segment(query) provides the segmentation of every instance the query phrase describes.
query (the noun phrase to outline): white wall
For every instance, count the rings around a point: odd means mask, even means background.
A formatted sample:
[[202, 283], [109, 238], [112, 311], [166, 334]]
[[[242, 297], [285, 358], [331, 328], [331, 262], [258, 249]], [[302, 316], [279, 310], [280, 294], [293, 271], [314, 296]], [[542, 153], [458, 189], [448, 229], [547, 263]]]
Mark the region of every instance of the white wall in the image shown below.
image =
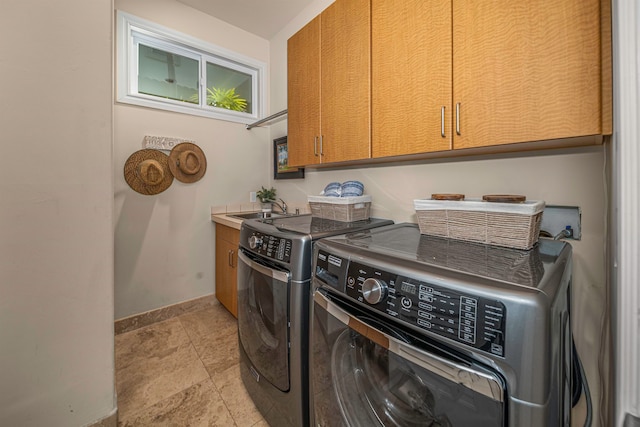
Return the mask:
[[[115, 315], [117, 319], [214, 293], [214, 226], [210, 218], [211, 206], [249, 202], [249, 191], [254, 191], [269, 183], [271, 147], [268, 128], [254, 128], [248, 132], [243, 124], [167, 112], [123, 104], [114, 104], [114, 156], [116, 229], [115, 234]], [[198, 183], [185, 184], [175, 180], [169, 189], [159, 195], [145, 196], [135, 192], [124, 182], [123, 167], [129, 155], [142, 148], [144, 135], [177, 137], [195, 141], [203, 150], [208, 160], [207, 172]], [[269, 42], [173, 0], [116, 0], [115, 8], [265, 63], [269, 61]]]
[[[605, 222], [609, 181], [605, 179], [608, 145], [580, 149], [498, 156], [493, 156], [424, 161], [342, 169], [307, 169], [305, 180], [275, 181], [274, 185], [285, 201], [305, 199], [308, 194], [318, 194], [328, 182], [355, 179], [363, 182], [367, 193], [373, 196], [372, 210], [375, 216], [390, 218], [398, 222], [416, 222], [413, 206], [413, 199], [428, 197], [433, 193], [452, 192], [478, 197], [484, 194], [523, 194], [532, 200], [544, 200], [549, 204], [579, 206], [582, 210], [582, 240], [571, 242], [574, 249], [573, 327], [578, 350], [585, 366], [595, 408], [594, 425], [608, 425], [599, 421], [600, 416], [607, 416], [598, 408], [602, 393], [599, 357], [603, 343], [602, 330], [603, 311], [607, 309], [606, 304], [605, 244], [607, 237]], [[333, 1], [317, 0], [271, 40], [271, 111], [277, 111], [286, 108], [286, 40]], [[286, 122], [271, 126], [272, 138], [286, 134]], [[582, 425], [582, 404], [574, 418], [574, 425]], [[603, 377], [607, 376], [607, 360], [603, 360]]]
[[638, 286], [640, 271], [638, 260], [640, 253], [640, 242], [638, 238], [640, 231], [640, 191], [638, 171], [640, 156], [638, 141], [640, 134], [640, 63], [639, 59], [640, 27], [640, 9], [637, 2], [620, 0], [614, 2], [614, 56], [617, 60], [614, 70], [615, 116], [616, 135], [614, 157], [616, 209], [614, 209], [617, 231], [612, 259], [615, 288], [615, 315], [612, 321], [615, 326], [616, 395], [614, 400], [616, 407], [616, 426], [622, 426], [626, 415], [635, 417], [635, 424], [630, 418], [628, 426], [637, 425], [640, 419], [640, 293]]
[[10, 1], [3, 2], [0, 17], [0, 128], [3, 132], [0, 180], [0, 426], [83, 426], [104, 418], [115, 412], [113, 337], [113, 232], [111, 35], [112, 31], [112, 0]]

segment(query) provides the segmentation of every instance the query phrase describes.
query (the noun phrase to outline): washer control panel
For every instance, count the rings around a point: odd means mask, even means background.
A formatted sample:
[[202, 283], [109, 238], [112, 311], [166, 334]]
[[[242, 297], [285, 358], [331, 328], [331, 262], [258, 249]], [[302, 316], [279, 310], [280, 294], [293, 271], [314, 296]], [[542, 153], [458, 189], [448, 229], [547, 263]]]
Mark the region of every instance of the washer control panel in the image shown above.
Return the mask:
[[348, 265], [345, 292], [352, 298], [392, 317], [436, 334], [504, 358], [506, 319], [506, 307], [499, 301], [481, 297], [391, 273], [360, 263], [351, 261]]
[[253, 232], [251, 236], [249, 236], [247, 243], [250, 249], [257, 254], [280, 261], [288, 263], [290, 260], [293, 240], [274, 236], [258, 232]]

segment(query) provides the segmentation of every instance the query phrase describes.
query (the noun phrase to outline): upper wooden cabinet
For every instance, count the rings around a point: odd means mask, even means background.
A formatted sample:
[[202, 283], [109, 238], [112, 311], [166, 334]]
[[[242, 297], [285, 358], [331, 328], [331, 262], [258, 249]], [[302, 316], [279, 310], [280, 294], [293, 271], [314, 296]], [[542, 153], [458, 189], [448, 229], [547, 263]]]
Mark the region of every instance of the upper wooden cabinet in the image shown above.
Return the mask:
[[288, 40], [288, 104], [287, 108], [288, 122], [288, 133], [287, 138], [289, 166], [302, 166], [320, 163], [319, 150], [320, 122], [320, 16], [318, 16]]
[[551, 0], [490, 2], [477, 0], [369, 0], [338, 0], [289, 40], [289, 86], [288, 91], [289, 163], [296, 166], [484, 147], [503, 147], [500, 151], [529, 149], [532, 145], [519, 143], [545, 141], [544, 148], [601, 142], [599, 136], [612, 134], [611, 41], [610, 0]]
[[452, 148], [452, 66], [451, 3], [443, 1], [407, 0], [372, 0], [372, 157], [382, 157], [447, 150]]
[[371, 83], [370, 0], [338, 0], [288, 40], [288, 135], [289, 165], [295, 166], [363, 159], [370, 158], [370, 93]]
[[552, 0], [490, 2], [474, 0], [453, 0], [453, 106], [459, 110], [459, 116], [453, 121], [460, 124], [455, 133], [453, 145], [455, 149], [607, 134], [611, 133], [610, 13], [608, 4], [599, 0], [564, 0], [560, 2]]

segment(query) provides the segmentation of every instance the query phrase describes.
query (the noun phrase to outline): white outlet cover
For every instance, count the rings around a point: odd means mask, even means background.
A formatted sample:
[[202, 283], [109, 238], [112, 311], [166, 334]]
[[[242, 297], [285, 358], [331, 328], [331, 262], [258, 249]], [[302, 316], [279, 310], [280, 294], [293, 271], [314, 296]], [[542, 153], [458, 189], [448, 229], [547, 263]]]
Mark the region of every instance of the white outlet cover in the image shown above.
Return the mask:
[[579, 207], [569, 206], [565, 206], [547, 205], [544, 210], [541, 222], [541, 229], [555, 236], [568, 226], [570, 226], [573, 230], [573, 240], [581, 240], [581, 210]]

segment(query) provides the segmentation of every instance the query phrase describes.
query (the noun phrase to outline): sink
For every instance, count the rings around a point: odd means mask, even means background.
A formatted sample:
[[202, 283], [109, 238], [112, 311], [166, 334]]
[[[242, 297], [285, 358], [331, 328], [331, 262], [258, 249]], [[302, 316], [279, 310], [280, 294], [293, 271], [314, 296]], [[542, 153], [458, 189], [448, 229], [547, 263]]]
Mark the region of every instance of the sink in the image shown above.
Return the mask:
[[285, 217], [292, 216], [292, 215], [278, 213], [270, 212], [248, 212], [246, 213], [242, 213], [226, 214], [229, 216], [240, 219], [272, 219]]

